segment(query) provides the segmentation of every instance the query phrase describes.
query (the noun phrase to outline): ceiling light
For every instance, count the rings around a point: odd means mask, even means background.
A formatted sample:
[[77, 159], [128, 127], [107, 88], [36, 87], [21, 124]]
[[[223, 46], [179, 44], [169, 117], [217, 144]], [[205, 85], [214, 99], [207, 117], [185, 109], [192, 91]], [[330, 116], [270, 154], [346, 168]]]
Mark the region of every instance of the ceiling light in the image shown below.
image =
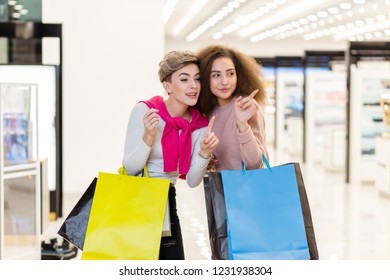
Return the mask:
[[328, 12], [331, 14], [335, 14], [339, 13], [339, 9], [336, 7], [330, 7], [329, 9], [328, 7]]
[[[296, 2], [295, 5], [287, 7], [282, 6], [278, 8], [278, 12], [271, 15], [245, 28], [239, 32], [239, 35], [244, 37], [252, 34], [257, 32], [261, 32], [281, 23], [299, 16], [306, 12], [313, 10], [319, 4], [312, 0], [302, 0]], [[257, 35], [252, 35], [255, 36]]]
[[325, 11], [319, 11], [318, 13], [317, 11], [317, 16], [320, 18], [326, 18], [328, 15], [329, 14]]
[[[207, 20], [201, 25], [191, 32], [186, 38], [186, 40], [190, 42], [196, 39], [197, 38], [207, 30], [211, 27], [215, 25], [217, 23], [224, 17], [235, 9], [236, 9], [241, 5], [233, 5], [236, 7], [232, 7], [232, 5], [228, 5], [232, 2], [229, 2], [227, 6], [225, 6], [222, 8]], [[238, 0], [234, 1], [238, 4], [241, 2], [246, 2], [244, 1], [236, 1]]]
[[376, 15], [376, 19], [379, 21], [382, 21], [386, 19], [387, 18], [383, 15]]
[[276, 9], [277, 8], [277, 4], [270, 2], [268, 3], [267, 3], [266, 7], [270, 9]]
[[296, 28], [300, 26], [300, 23], [298, 21], [294, 21], [290, 24], [295, 28]]
[[361, 35], [358, 35], [357, 37], [356, 35], [357, 41], [363, 41], [364, 39], [365, 38]]
[[198, 0], [194, 6], [193, 6], [188, 14], [182, 17], [182, 21], [176, 25], [176, 26], [173, 31], [173, 33], [176, 37], [194, 18], [194, 17], [198, 15], [198, 14], [204, 7], [208, 2], [208, 0]]
[[304, 18], [300, 18], [302, 19], [299, 19], [299, 23], [302, 25], [308, 24], [309, 23], [308, 19]]
[[358, 20], [356, 21], [355, 22], [356, 26], [360, 26], [358, 27], [363, 26], [364, 26], [364, 21], [362, 20]]
[[354, 0], [352, 1], [356, 4], [363, 4], [367, 2], [364, 0]]
[[348, 2], [344, 2], [339, 4], [340, 8], [346, 10], [351, 8], [352, 6], [352, 4]]
[[365, 18], [365, 22], [368, 24], [372, 24], [376, 22], [375, 21], [373, 18]]
[[383, 21], [374, 23], [369, 25], [365, 25], [363, 20], [359, 20], [355, 22], [357, 26], [356, 28], [349, 30], [346, 31], [341, 34], [337, 34], [336, 36], [340, 39], [345, 38], [347, 38], [351, 36], [356, 36], [362, 34], [376, 32], [374, 31], [387, 30], [390, 26], [390, 20]]
[[241, 5], [239, 3], [235, 2], [229, 2], [228, 5], [229, 7], [233, 8], [237, 8]]
[[175, 8], [179, 1], [180, 0], [168, 0], [165, 5], [163, 9], [162, 16], [163, 23], [166, 24], [168, 20]]

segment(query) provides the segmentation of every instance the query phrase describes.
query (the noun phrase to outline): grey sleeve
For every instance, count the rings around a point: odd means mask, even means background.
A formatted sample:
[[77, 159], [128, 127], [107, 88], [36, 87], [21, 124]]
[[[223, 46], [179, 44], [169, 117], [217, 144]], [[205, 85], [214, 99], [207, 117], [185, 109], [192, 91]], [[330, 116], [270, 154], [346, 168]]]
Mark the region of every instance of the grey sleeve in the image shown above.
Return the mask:
[[193, 134], [194, 135], [193, 140], [192, 148], [191, 163], [189, 172], [187, 173], [186, 180], [189, 187], [195, 187], [199, 185], [202, 181], [204, 176], [207, 171], [208, 164], [211, 159], [205, 159], [199, 155], [200, 147], [200, 143], [202, 139], [207, 127], [195, 131]]
[[137, 103], [132, 111], [128, 122], [125, 143], [123, 160], [123, 164], [125, 168], [129, 175], [139, 175], [146, 163], [152, 148], [146, 145], [142, 138], [145, 130], [143, 122], [143, 117], [148, 110], [149, 109], [146, 104], [142, 103]]

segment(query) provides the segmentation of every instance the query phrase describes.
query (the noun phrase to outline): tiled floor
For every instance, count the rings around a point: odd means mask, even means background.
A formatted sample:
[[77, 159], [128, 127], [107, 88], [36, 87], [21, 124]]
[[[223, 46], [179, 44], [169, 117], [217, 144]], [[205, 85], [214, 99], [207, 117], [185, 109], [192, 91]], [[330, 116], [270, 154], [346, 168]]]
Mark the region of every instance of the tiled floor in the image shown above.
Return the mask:
[[[319, 253], [322, 260], [334, 259], [347, 260], [390, 260], [390, 199], [379, 194], [373, 184], [350, 185], [345, 183], [345, 176], [343, 172], [328, 172], [319, 164], [315, 166], [307, 166], [301, 164], [306, 188], [309, 199]], [[204, 199], [203, 185], [192, 189], [186, 186], [182, 180], [177, 184], [177, 192], [178, 208], [183, 234], [186, 258], [192, 260], [206, 260], [210, 258], [210, 250], [208, 240], [208, 232]], [[65, 194], [64, 209], [65, 214], [71, 209], [79, 197]], [[58, 220], [49, 225], [46, 236], [50, 238], [54, 236], [62, 221]], [[283, 163], [293, 160], [283, 156], [275, 163]]]

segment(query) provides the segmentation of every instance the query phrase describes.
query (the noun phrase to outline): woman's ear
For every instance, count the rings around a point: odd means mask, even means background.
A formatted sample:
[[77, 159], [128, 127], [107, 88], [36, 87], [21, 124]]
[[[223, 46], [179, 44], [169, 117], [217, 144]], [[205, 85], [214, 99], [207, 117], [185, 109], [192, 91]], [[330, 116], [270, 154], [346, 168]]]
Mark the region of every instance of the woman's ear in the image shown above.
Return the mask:
[[172, 91], [171, 84], [169, 82], [165, 81], [164, 80], [163, 84], [162, 84], [167, 93], [170, 94]]

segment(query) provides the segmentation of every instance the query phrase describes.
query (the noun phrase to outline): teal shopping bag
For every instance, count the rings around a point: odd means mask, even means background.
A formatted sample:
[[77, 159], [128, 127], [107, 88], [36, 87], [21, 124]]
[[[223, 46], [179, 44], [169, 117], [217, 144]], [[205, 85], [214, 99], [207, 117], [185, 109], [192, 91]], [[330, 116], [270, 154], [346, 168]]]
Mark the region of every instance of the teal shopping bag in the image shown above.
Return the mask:
[[297, 174], [293, 163], [265, 169], [247, 170], [221, 170], [221, 175], [224, 188], [228, 234], [229, 254], [229, 259], [246, 260], [264, 259], [271, 260], [287, 260], [292, 259], [301, 260], [310, 259], [310, 255], [298, 187]]

